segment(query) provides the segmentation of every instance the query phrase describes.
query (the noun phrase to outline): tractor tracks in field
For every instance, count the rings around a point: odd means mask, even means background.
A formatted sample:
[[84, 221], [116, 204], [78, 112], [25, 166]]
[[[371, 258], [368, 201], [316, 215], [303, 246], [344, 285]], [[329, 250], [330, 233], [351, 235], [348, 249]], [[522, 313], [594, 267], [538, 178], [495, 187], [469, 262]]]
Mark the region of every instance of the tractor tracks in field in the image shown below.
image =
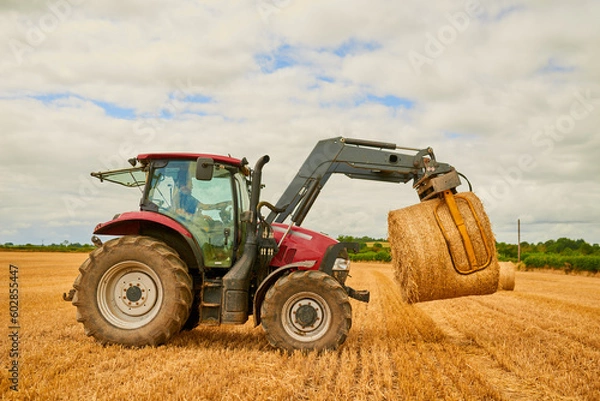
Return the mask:
[[[516, 293], [512, 295], [512, 298], [537, 306], [530, 309], [526, 318], [519, 319], [520, 324], [531, 324], [534, 320], [539, 329], [561, 337], [561, 339], [567, 338], [595, 350], [600, 351], [600, 339], [597, 335], [600, 331], [600, 308], [592, 306], [578, 304], [563, 300], [557, 300], [550, 297], [534, 294]], [[485, 305], [501, 313], [505, 313], [505, 311], [501, 306], [486, 303]]]
[[501, 396], [505, 400], [527, 401], [532, 399], [541, 400], [571, 400], [572, 398], [562, 396], [537, 382], [535, 377], [523, 377], [512, 370], [496, 358], [484, 344], [480, 344], [475, 338], [453, 322], [452, 315], [452, 308], [445, 307], [438, 302], [433, 302], [418, 305], [418, 307], [430, 317], [444, 334], [449, 347], [454, 347], [460, 355], [466, 367], [477, 373], [481, 380], [488, 382]]
[[[372, 297], [369, 304], [356, 304], [357, 319], [363, 323], [352, 328], [357, 331], [356, 366], [353, 373], [353, 382], [359, 391], [375, 399], [390, 399], [388, 395], [398, 393], [398, 382], [399, 372], [393, 356], [393, 349], [394, 337], [390, 337], [390, 327], [394, 326], [386, 314], [377, 313], [384, 305], [381, 296]], [[370, 284], [373, 294], [382, 294], [385, 290], [378, 279]]]
[[357, 323], [349, 353], [355, 366], [347, 375], [353, 379], [352, 394], [368, 396], [374, 399], [477, 399], [510, 401], [515, 400], [587, 400], [598, 399], [600, 386], [596, 379], [600, 350], [594, 336], [600, 326], [594, 306], [586, 308], [529, 294], [503, 292], [487, 296], [477, 296], [427, 302], [410, 305], [403, 301], [389, 270], [371, 266], [364, 276], [365, 285], [372, 290], [372, 302], [368, 305], [358, 304], [356, 310]]
[[486, 309], [486, 314], [495, 319], [503, 319], [509, 321], [511, 326], [524, 332], [536, 332], [550, 343], [563, 343], [567, 340], [573, 345], [589, 351], [600, 353], [600, 339], [596, 336], [600, 329], [599, 313], [590, 308], [574, 305], [544, 297], [534, 295], [512, 294], [510, 297], [503, 297], [503, 302], [498, 302], [494, 299], [472, 299], [477, 308]]

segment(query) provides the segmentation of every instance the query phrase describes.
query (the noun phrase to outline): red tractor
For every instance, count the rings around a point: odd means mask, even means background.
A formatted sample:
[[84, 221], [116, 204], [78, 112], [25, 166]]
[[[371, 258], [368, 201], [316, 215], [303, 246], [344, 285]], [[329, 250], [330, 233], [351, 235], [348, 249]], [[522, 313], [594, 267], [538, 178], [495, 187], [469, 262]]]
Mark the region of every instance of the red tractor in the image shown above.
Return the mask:
[[[357, 244], [341, 242], [300, 226], [331, 173], [341, 173], [350, 177], [401, 183], [413, 180], [421, 199], [426, 199], [461, 184], [456, 171], [450, 166], [436, 161], [431, 149], [403, 149], [415, 151], [415, 156], [398, 153], [394, 144], [346, 138], [320, 140], [276, 205], [260, 201], [262, 167], [270, 160], [268, 156], [261, 157], [251, 171], [245, 159], [193, 153], [164, 153], [142, 154], [130, 160], [132, 168], [91, 174], [97, 179], [143, 188], [139, 211], [118, 214], [112, 220], [97, 225], [93, 234], [119, 236], [104, 243], [95, 235], [92, 239], [97, 247], [83, 264], [70, 292], [63, 297], [77, 307], [77, 320], [83, 324], [86, 333], [101, 342], [134, 346], [157, 345], [166, 342], [182, 330], [190, 330], [200, 324], [244, 324], [252, 314], [256, 325], [262, 324], [271, 345], [286, 350], [316, 350], [335, 349], [345, 341], [351, 326], [352, 310], [349, 297], [368, 303], [369, 291], [356, 291], [345, 284], [349, 271], [348, 250], [357, 250]], [[261, 214], [265, 208], [270, 213], [265, 217]]]

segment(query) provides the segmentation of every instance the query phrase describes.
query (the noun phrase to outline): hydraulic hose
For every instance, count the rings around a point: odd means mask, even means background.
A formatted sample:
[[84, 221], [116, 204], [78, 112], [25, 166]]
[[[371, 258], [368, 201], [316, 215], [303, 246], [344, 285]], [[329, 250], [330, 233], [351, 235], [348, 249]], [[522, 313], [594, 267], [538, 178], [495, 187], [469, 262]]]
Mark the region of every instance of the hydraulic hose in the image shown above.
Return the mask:
[[472, 187], [471, 183], [466, 176], [459, 172], [457, 172], [458, 175], [464, 178], [467, 182], [469, 187], [469, 191], [472, 192]]

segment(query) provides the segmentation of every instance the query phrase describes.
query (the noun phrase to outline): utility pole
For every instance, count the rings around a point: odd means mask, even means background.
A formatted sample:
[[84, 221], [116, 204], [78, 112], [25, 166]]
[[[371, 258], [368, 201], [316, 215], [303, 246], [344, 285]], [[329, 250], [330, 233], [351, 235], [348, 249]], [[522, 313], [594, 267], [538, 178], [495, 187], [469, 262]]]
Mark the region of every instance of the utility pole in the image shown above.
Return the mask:
[[520, 264], [521, 260], [521, 243], [520, 226], [520, 219], [518, 219], [518, 261]]

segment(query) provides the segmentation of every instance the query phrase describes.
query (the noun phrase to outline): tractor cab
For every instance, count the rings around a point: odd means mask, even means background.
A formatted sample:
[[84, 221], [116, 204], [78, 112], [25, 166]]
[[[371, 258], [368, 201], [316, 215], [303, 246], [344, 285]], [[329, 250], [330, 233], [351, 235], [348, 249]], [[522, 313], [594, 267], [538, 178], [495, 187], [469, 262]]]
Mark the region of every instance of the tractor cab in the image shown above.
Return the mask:
[[140, 187], [144, 185], [140, 206], [142, 212], [157, 213], [175, 221], [188, 231], [201, 251], [204, 267], [213, 268], [227, 268], [232, 266], [243, 243], [241, 224], [243, 217], [249, 210], [248, 170], [245, 166], [245, 160], [241, 160], [219, 156], [191, 154], [145, 154], [129, 161], [135, 165], [131, 168], [91, 174], [97, 178], [130, 187]]

